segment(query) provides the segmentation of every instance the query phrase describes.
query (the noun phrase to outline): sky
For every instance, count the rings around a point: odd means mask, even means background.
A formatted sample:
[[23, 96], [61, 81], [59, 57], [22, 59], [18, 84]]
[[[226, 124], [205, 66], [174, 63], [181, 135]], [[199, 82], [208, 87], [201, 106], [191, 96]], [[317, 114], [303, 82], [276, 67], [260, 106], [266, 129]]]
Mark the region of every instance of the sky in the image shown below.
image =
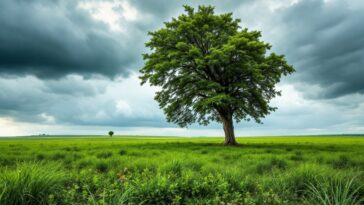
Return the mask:
[[243, 122], [234, 125], [237, 136], [275, 135], [287, 135], [364, 133], [364, 2], [360, 0], [247, 0], [243, 1], [229, 0], [224, 1], [134, 0], [105, 1], [97, 0], [56, 0], [52, 1], [40, 0], [0, 0], [0, 136], [36, 135], [41, 133], [50, 134], [101, 135], [112, 129], [116, 135], [166, 135], [189, 136], [223, 136], [221, 124], [212, 123], [208, 126], [192, 125], [187, 128], [181, 128], [166, 122], [163, 112], [153, 98], [158, 88], [140, 84], [138, 71], [143, 65], [142, 54], [148, 52], [145, 45], [149, 38], [147, 33], [163, 27], [163, 23], [183, 13], [183, 3], [196, 7], [200, 5], [214, 5], [217, 14], [232, 12], [234, 17], [241, 19], [240, 27], [262, 31], [262, 40], [269, 42], [274, 52], [285, 55], [287, 60], [297, 70], [294, 74], [283, 78], [277, 86], [283, 94], [270, 103], [279, 109], [264, 119], [262, 124]]

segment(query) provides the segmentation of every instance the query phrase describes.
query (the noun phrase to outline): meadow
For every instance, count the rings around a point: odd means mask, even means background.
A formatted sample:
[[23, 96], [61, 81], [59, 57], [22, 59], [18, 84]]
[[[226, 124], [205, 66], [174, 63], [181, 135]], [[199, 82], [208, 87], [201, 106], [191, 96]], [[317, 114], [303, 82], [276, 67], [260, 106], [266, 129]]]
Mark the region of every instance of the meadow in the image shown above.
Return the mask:
[[17, 204], [144, 204], [292, 204], [364, 204], [364, 137], [354, 136], [257, 137], [237, 138], [241, 146], [227, 147], [222, 145], [223, 138], [132, 137], [124, 136], [91, 136], [87, 137], [73, 136], [0, 138], [0, 205]]

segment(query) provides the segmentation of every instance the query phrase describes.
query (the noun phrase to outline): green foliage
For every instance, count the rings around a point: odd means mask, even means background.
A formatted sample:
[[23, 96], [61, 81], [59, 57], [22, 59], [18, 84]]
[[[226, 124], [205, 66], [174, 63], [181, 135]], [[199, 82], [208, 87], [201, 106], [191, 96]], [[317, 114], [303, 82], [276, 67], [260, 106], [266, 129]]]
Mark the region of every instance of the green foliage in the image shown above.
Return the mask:
[[[236, 202], [241, 201], [241, 196], [239, 192], [231, 192], [230, 187], [226, 180], [220, 175], [217, 176], [210, 174], [203, 176], [189, 172], [182, 172], [178, 177], [173, 171], [166, 174], [158, 173], [156, 174], [152, 173], [148, 170], [144, 170], [140, 175], [133, 177], [131, 182], [135, 190], [131, 194], [131, 201], [137, 204], [184, 204], [188, 203], [193, 204], [204, 197], [203, 204], [209, 204], [213, 203], [215, 204], [223, 202]], [[177, 172], [181, 171], [178, 167]]]
[[50, 165], [24, 163], [26, 164], [20, 164], [14, 169], [10, 169], [2, 170], [0, 174], [0, 204], [5, 205], [9, 205], [18, 204], [22, 205], [31, 204], [46, 204], [50, 203], [50, 198], [59, 191], [62, 187], [62, 183], [64, 180], [64, 175], [58, 171], [57, 166], [49, 164]]
[[114, 132], [113, 131], [109, 131], [108, 134], [111, 138], [114, 134]]
[[232, 13], [216, 15], [212, 6], [199, 6], [197, 11], [185, 5], [185, 13], [165, 23], [165, 28], [149, 33], [152, 39], [145, 45], [151, 49], [150, 53], [144, 54], [145, 66], [140, 70], [142, 83], [148, 82], [154, 86], [161, 86], [161, 90], [157, 92], [155, 98], [167, 116], [167, 120], [183, 127], [195, 122], [205, 125], [212, 121], [232, 120], [232, 117], [237, 121], [253, 119], [257, 122], [277, 108], [269, 106], [269, 101], [280, 93], [275, 86], [280, 80], [281, 76], [289, 74], [294, 71], [293, 67], [287, 64], [283, 55], [278, 55], [274, 53], [266, 54], [272, 46], [260, 40], [261, 35], [260, 31], [250, 31], [246, 29], [241, 29], [239, 25], [240, 20], [232, 18]]
[[[114, 137], [108, 140], [98, 137], [82, 137], [28, 138], [0, 139], [0, 160], [10, 159], [12, 163], [0, 164], [0, 204], [52, 204], [69, 205], [94, 204], [103, 205], [126, 204], [288, 204], [362, 204], [361, 199], [364, 195], [364, 175], [363, 171], [364, 137], [272, 137], [240, 138], [242, 146], [226, 148], [222, 146], [218, 138], [187, 138], [145, 137]], [[292, 160], [292, 156], [304, 156], [304, 160]], [[54, 155], [64, 156], [54, 161]], [[41, 159], [40, 163], [36, 158], [41, 154]], [[334, 161], [339, 166], [333, 166]]]

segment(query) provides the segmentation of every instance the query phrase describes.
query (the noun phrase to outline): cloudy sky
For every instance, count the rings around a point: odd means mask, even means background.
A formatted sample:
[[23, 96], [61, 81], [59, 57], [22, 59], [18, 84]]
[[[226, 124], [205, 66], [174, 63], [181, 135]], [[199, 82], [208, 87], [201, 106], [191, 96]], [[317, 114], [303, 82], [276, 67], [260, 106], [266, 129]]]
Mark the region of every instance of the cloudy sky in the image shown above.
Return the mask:
[[195, 7], [201, 4], [214, 5], [217, 13], [233, 12], [234, 17], [242, 19], [241, 26], [254, 30], [261, 30], [263, 35], [262, 39], [271, 43], [275, 52], [286, 55], [288, 62], [294, 66], [297, 72], [287, 77], [278, 85], [283, 95], [272, 102], [279, 109], [263, 120], [264, 124], [258, 125], [252, 122], [245, 122], [235, 125], [237, 135], [284, 135], [344, 133], [364, 133], [364, 2], [360, 0], [249, 0], [242, 1], [230, 0], [225, 1], [133, 0], [106, 1], [94, 0], [84, 1], [62, 0], [0, 0], [0, 136], [29, 135], [42, 133], [53, 134], [104, 134], [109, 130], [114, 130], [118, 134], [149, 135], [213, 136], [224, 135], [220, 124], [213, 123], [206, 127], [192, 125], [186, 130], [166, 122], [163, 113], [153, 99], [156, 88], [145, 85], [141, 87], [138, 77], [138, 71], [143, 65], [141, 54], [147, 52], [144, 43], [148, 41], [147, 32], [163, 27], [163, 23], [183, 12], [182, 4], [187, 4]]

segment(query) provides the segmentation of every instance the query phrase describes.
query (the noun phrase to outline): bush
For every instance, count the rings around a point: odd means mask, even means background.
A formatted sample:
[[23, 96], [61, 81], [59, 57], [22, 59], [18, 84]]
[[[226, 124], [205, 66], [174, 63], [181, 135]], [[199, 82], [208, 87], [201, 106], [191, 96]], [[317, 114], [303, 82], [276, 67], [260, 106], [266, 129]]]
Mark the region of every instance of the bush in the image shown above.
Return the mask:
[[39, 164], [22, 164], [17, 166], [15, 170], [8, 169], [1, 172], [0, 179], [0, 204], [4, 205], [25, 204], [48, 204], [52, 194], [54, 194], [62, 188], [62, 183], [64, 179], [63, 174], [56, 168], [54, 168], [58, 166], [52, 166], [50, 165], [46, 166]]

